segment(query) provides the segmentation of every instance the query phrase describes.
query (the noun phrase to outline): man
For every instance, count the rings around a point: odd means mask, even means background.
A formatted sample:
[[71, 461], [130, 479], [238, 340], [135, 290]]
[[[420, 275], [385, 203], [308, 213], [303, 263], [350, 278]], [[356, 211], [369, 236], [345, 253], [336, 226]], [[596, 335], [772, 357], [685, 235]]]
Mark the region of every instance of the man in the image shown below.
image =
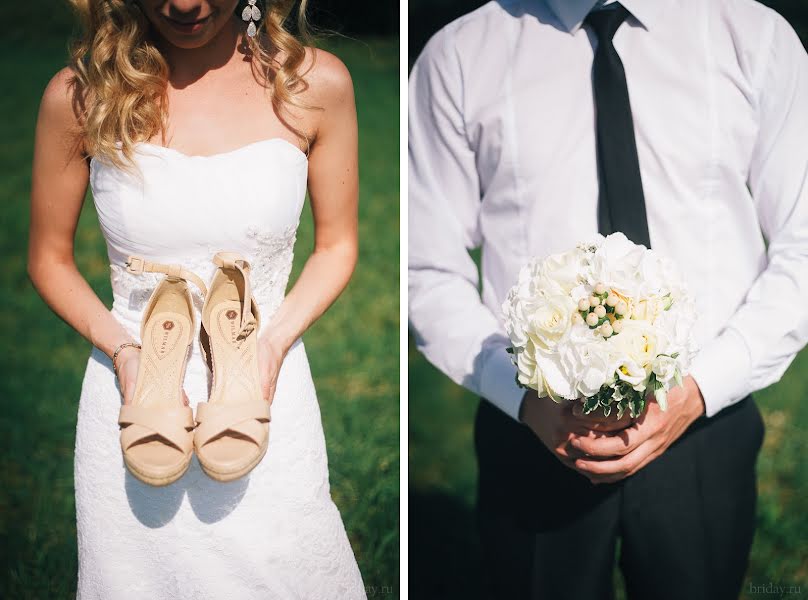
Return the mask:
[[[474, 433], [479, 466], [478, 514], [488, 594], [493, 598], [610, 599], [617, 541], [621, 541], [619, 559], [630, 598], [738, 598], [754, 533], [756, 488], [755, 462], [763, 437], [763, 422], [750, 394], [778, 380], [808, 337], [808, 59], [794, 31], [779, 15], [752, 0], [628, 0], [602, 3], [591, 0], [498, 0], [449, 24], [429, 40], [410, 77], [409, 159], [409, 319], [420, 351], [449, 377], [482, 396]], [[696, 336], [701, 348], [682, 387], [672, 390], [665, 413], [653, 401], [640, 419], [603, 425], [517, 387], [501, 320], [501, 303], [527, 258], [563, 251], [597, 233], [619, 231], [675, 260], [686, 274], [699, 309]], [[481, 281], [468, 249], [482, 248]]]

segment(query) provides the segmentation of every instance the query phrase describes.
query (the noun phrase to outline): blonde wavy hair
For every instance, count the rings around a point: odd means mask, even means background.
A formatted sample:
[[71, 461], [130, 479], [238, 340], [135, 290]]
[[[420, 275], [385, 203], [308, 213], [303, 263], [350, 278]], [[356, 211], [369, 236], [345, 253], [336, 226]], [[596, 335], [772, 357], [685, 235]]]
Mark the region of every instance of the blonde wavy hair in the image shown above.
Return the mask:
[[[133, 165], [134, 145], [165, 134], [169, 66], [157, 46], [151, 24], [134, 0], [69, 0], [82, 22], [84, 32], [72, 43], [70, 64], [73, 70], [74, 106], [80, 121], [80, 134], [86, 153], [123, 168]], [[301, 69], [305, 56], [305, 44], [311, 44], [311, 39], [305, 13], [308, 0], [301, 0], [296, 14], [297, 36], [285, 28], [296, 0], [270, 0], [266, 2], [257, 35], [247, 38], [254, 76], [270, 92], [273, 108], [289, 128], [308, 144], [307, 136], [284, 118], [290, 106], [307, 107], [295, 97], [308, 86]], [[282, 61], [277, 60], [278, 53], [284, 57]]]

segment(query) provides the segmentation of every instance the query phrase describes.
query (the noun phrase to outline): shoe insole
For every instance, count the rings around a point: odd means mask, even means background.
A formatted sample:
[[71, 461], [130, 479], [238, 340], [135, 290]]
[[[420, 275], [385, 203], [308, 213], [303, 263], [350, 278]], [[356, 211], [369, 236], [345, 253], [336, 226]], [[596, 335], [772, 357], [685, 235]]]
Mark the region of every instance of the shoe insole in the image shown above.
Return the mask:
[[[184, 289], [178, 286], [163, 293], [155, 306], [143, 330], [138, 376], [132, 404], [147, 407], [163, 407], [170, 409], [182, 406], [182, 386], [188, 347], [194, 334], [188, 312]], [[184, 460], [183, 452], [157, 434], [141, 439], [128, 449], [128, 455], [137, 463], [158, 467], [168, 467]]]
[[[212, 287], [213, 296], [209, 300], [210, 310], [207, 321], [213, 368], [213, 383], [210, 399], [210, 405], [233, 405], [261, 400], [258, 372], [256, 331], [243, 339], [239, 339], [243, 307], [240, 298], [239, 289], [233, 281], [226, 281]], [[229, 429], [207, 442], [202, 449], [206, 459], [221, 464], [245, 463], [261, 449], [250, 435], [260, 440], [268, 428], [268, 424], [252, 420], [238, 425], [248, 436]]]

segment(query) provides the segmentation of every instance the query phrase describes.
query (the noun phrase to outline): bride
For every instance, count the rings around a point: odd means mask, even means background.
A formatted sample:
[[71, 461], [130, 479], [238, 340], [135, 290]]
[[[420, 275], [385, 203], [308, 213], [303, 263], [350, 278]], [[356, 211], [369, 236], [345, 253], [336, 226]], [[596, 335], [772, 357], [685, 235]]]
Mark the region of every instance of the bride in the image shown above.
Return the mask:
[[[45, 90], [37, 123], [32, 188], [29, 273], [39, 293], [56, 313], [92, 343], [79, 403], [75, 458], [75, 482], [79, 557], [78, 599], [170, 598], [174, 599], [365, 598], [364, 586], [338, 511], [331, 498], [320, 414], [301, 335], [334, 301], [348, 283], [357, 259], [357, 128], [352, 83], [345, 66], [332, 54], [307, 47], [283, 27], [293, 17], [305, 33], [305, 1], [293, 16], [291, 0], [72, 0], [86, 30], [74, 48], [71, 66], [56, 74]], [[80, 274], [73, 260], [73, 239], [88, 184], [91, 189], [111, 264], [113, 304], [109, 311]], [[174, 392], [155, 366], [166, 347], [146, 343], [152, 316], [164, 303], [164, 287], [184, 290], [188, 352]], [[200, 441], [197, 436], [215, 410], [214, 394], [236, 371], [245, 374], [243, 392], [253, 380], [258, 407], [241, 425], [229, 423]], [[297, 226], [307, 190], [315, 221], [315, 247], [290, 292], [285, 296]], [[217, 334], [207, 307], [224, 280], [237, 295], [238, 335]], [[180, 429], [150, 417], [142, 423], [144, 399], [156, 390], [175, 403], [172, 413], [188, 420]], [[215, 450], [239, 452], [254, 449], [247, 474], [215, 477]], [[156, 482], [134, 467], [158, 456], [188, 457], [180, 472]], [[209, 370], [224, 354], [215, 337], [254, 349], [254, 357], [211, 376]], [[164, 341], [183, 330], [164, 320]], [[198, 342], [200, 328], [209, 345], [205, 352]], [[237, 310], [220, 312], [232, 320]]]

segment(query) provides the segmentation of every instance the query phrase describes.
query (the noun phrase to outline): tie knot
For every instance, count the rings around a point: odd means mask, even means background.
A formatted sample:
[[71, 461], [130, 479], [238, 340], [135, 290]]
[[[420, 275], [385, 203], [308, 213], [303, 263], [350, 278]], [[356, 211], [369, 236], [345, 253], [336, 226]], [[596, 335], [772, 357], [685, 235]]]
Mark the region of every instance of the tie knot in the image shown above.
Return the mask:
[[590, 12], [584, 22], [590, 26], [600, 42], [611, 41], [620, 25], [625, 21], [629, 14], [628, 10], [619, 3], [614, 3], [617, 5], [613, 8], [603, 8]]

